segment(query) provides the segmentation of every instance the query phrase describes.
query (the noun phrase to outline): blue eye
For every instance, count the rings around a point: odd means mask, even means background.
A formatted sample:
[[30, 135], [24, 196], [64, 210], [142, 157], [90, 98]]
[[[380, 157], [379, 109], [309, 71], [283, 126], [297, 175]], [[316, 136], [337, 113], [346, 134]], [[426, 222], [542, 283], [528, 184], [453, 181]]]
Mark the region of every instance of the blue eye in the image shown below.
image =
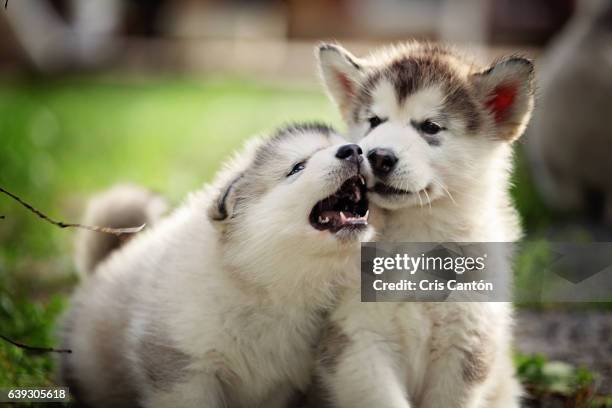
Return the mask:
[[287, 177], [291, 176], [301, 171], [305, 168], [305, 162], [300, 162], [295, 165], [287, 175]]

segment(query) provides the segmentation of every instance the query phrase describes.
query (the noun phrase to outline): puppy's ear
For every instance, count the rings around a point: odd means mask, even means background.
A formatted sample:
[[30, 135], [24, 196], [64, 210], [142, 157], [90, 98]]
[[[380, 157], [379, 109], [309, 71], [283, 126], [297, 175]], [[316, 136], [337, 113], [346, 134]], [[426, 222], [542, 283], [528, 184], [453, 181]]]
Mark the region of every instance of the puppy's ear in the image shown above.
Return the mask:
[[324, 83], [331, 97], [338, 106], [343, 117], [346, 120], [349, 114], [351, 100], [356, 96], [363, 73], [363, 68], [357, 59], [346, 50], [339, 45], [327, 44], [323, 43], [317, 49], [317, 54], [320, 72]]
[[208, 215], [212, 221], [219, 222], [224, 222], [232, 217], [237, 199], [236, 189], [239, 182], [243, 175], [239, 175], [233, 179], [217, 192], [217, 195], [210, 207], [208, 211]]
[[500, 61], [483, 72], [472, 75], [471, 80], [476, 88], [478, 96], [492, 118], [495, 126], [496, 138], [511, 142], [521, 136], [530, 118], [534, 103], [534, 66], [530, 60], [519, 57], [512, 57]]

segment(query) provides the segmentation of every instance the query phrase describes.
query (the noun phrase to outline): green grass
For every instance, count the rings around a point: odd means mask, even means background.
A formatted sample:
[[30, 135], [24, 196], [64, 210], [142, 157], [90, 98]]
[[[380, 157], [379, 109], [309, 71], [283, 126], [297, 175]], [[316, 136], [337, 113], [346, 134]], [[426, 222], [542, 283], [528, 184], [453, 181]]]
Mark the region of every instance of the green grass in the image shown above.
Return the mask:
[[603, 408], [610, 407], [611, 397], [595, 396], [596, 376], [583, 367], [575, 367], [559, 361], [549, 361], [542, 355], [527, 355], [517, 354], [515, 358], [518, 379], [522, 382], [527, 393], [529, 402], [533, 404], [527, 406], [538, 406], [588, 408]]

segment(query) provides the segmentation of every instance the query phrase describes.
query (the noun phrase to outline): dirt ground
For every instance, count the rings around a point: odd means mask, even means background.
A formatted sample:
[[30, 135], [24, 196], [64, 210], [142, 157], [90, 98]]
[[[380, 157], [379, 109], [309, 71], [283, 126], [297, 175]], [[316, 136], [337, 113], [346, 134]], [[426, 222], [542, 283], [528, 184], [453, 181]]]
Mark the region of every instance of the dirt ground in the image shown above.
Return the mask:
[[550, 360], [559, 360], [585, 367], [599, 375], [599, 386], [598, 393], [608, 395], [612, 394], [612, 311], [518, 311], [517, 316], [517, 323], [515, 329], [515, 340], [518, 350], [524, 353], [538, 353], [546, 355]]

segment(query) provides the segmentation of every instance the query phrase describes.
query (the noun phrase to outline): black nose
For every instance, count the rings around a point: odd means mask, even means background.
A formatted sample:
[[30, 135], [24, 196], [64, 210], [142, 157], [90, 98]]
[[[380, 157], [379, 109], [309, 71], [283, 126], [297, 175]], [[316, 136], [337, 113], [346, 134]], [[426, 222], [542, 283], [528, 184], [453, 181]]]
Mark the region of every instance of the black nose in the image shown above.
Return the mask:
[[353, 162], [358, 163], [362, 160], [361, 153], [362, 155], [362, 149], [356, 144], [348, 144], [340, 147], [336, 153], [336, 157], [343, 160], [348, 160]]
[[398, 159], [392, 151], [388, 149], [381, 148], [377, 148], [370, 151], [367, 156], [370, 163], [372, 167], [374, 173], [378, 176], [384, 176], [391, 172], [397, 163]]

